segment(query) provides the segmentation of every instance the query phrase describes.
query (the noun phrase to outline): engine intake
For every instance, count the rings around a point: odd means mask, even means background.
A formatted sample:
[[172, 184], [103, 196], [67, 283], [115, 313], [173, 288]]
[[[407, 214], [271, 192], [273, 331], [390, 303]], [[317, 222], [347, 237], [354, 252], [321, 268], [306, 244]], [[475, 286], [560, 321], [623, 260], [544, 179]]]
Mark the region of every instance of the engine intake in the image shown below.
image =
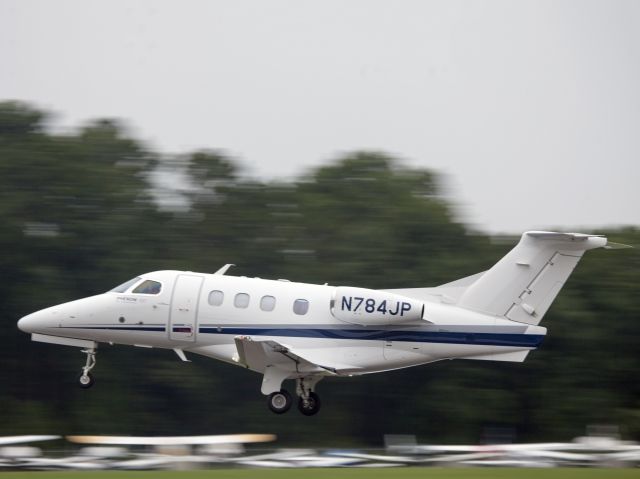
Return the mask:
[[336, 287], [331, 306], [331, 313], [336, 319], [349, 323], [361, 325], [384, 325], [410, 322], [423, 319], [424, 307], [423, 303], [414, 299], [388, 292], [352, 287]]

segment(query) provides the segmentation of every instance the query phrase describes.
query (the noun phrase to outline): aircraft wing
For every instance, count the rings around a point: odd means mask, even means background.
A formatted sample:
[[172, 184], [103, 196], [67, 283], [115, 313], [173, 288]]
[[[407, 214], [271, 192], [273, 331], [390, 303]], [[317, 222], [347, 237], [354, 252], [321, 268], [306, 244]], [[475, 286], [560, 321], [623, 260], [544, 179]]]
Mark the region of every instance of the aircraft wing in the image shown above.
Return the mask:
[[6, 436], [0, 437], [0, 446], [26, 443], [35, 442], [55, 440], [61, 438], [61, 436], [55, 435], [23, 435], [19, 436]]
[[316, 355], [310, 351], [297, 351], [275, 340], [255, 340], [248, 336], [238, 336], [234, 338], [238, 354], [238, 362], [248, 368], [258, 371], [264, 371], [268, 368], [274, 367], [288, 374], [294, 373], [338, 375], [345, 370], [354, 371], [357, 367], [337, 363], [324, 355]]
[[269, 442], [275, 440], [276, 436], [269, 434], [232, 434], [230, 435], [190, 436], [182, 436], [160, 437], [153, 436], [149, 437], [133, 436], [94, 436], [70, 435], [65, 438], [71, 442], [85, 444], [118, 445], [142, 445], [153, 446], [176, 445], [198, 445], [229, 444], [265, 442]]

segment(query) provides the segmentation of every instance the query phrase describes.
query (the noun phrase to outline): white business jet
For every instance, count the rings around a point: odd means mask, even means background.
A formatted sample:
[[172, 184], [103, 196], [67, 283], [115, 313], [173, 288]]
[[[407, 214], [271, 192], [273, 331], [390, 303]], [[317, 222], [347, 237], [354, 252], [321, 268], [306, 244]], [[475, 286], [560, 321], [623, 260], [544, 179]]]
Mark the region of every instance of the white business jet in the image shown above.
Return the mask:
[[455, 358], [520, 362], [543, 341], [547, 329], [538, 325], [554, 299], [585, 251], [593, 248], [622, 246], [608, 243], [605, 237], [584, 234], [533, 231], [524, 233], [519, 243], [488, 271], [433, 288], [375, 290], [346, 286], [318, 285], [224, 275], [231, 265], [226, 265], [213, 274], [178, 271], [159, 271], [141, 275], [105, 293], [51, 307], [19, 319], [18, 326], [36, 341], [80, 347], [87, 356], [79, 381], [82, 388], [92, 387], [94, 380], [90, 372], [94, 368], [98, 342], [173, 349], [181, 360], [186, 361], [186, 352], [199, 354], [251, 369], [263, 375], [261, 392], [268, 397], [268, 407], [277, 414], [286, 413], [292, 404], [292, 396], [281, 384], [287, 379], [295, 379], [298, 407], [305, 416], [318, 413], [321, 404], [314, 387], [325, 376], [343, 377], [386, 371]]

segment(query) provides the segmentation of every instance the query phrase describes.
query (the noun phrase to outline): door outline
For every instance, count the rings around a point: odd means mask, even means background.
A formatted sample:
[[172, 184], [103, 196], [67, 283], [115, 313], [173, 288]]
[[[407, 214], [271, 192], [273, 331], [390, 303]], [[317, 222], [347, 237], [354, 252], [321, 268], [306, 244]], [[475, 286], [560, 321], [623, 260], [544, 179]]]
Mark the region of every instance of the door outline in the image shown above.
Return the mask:
[[[204, 277], [193, 274], [179, 274], [176, 278], [171, 298], [171, 304], [169, 313], [168, 330], [168, 339], [172, 341], [196, 342], [198, 330], [199, 302], [204, 282]], [[192, 278], [200, 281], [193, 299], [192, 308], [194, 312], [191, 322], [189, 320], [183, 321], [179, 319], [177, 323], [173, 323], [176, 318], [176, 312], [185, 309], [179, 307], [180, 305], [176, 304], [176, 293], [179, 287], [180, 282], [182, 278]], [[188, 334], [184, 331], [174, 331], [174, 327], [179, 328], [191, 328], [191, 334]]]

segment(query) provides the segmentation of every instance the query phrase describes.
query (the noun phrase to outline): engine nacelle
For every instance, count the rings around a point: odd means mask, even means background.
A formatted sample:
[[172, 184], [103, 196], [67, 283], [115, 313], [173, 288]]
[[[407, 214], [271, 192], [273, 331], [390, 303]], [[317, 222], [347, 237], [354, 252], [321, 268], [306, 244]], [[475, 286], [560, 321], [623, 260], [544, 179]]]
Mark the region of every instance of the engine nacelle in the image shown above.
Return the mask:
[[422, 302], [403, 296], [388, 292], [352, 287], [336, 287], [331, 306], [331, 313], [337, 319], [349, 323], [361, 325], [382, 325], [395, 324], [419, 320], [423, 319], [424, 306]]

